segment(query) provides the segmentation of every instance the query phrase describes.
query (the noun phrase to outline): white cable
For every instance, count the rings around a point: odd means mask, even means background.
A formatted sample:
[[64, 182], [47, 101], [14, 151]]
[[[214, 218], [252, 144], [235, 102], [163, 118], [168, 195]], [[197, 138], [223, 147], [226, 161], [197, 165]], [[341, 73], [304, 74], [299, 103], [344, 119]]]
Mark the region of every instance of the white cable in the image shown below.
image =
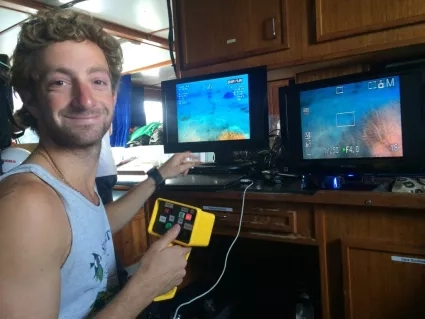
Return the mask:
[[246, 191], [253, 185], [253, 181], [251, 181], [251, 182], [244, 190], [243, 194], [241, 211], [238, 229], [238, 231], [233, 241], [228, 250], [225, 258], [224, 265], [222, 272], [215, 284], [207, 291], [200, 295], [194, 298], [187, 302], [180, 304], [177, 308], [173, 317], [173, 319], [177, 319], [178, 313], [181, 307], [188, 305], [197, 300], [203, 297], [212, 291], [218, 284], [222, 278], [226, 270], [228, 257], [230, 253], [232, 248], [239, 236], [241, 231], [242, 222], [243, 218], [245, 201]]

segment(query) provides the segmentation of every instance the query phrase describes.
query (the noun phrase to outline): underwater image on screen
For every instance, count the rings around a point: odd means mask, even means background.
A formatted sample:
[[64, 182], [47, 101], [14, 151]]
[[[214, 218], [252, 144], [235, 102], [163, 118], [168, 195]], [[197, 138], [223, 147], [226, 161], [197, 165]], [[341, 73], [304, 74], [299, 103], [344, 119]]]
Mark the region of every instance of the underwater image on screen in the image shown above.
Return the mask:
[[199, 142], [233, 140], [250, 139], [250, 131], [249, 96], [248, 74], [219, 78], [201, 81], [184, 83], [176, 85], [178, 142]]
[[301, 102], [301, 117], [303, 152], [303, 159], [373, 158], [378, 157], [403, 157], [402, 132], [400, 103], [400, 80], [398, 76], [390, 77], [311, 90], [301, 92], [300, 98]]

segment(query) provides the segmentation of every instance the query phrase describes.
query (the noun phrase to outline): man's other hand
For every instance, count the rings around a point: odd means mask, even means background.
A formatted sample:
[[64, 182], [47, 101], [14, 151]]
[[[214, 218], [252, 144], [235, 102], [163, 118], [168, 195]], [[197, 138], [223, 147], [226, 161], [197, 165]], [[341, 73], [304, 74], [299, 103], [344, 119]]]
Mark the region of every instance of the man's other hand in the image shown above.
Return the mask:
[[175, 154], [166, 162], [159, 168], [159, 172], [164, 179], [170, 178], [181, 174], [186, 175], [189, 169], [196, 165], [201, 163], [198, 157], [193, 155], [191, 152], [186, 152], [180, 153]]

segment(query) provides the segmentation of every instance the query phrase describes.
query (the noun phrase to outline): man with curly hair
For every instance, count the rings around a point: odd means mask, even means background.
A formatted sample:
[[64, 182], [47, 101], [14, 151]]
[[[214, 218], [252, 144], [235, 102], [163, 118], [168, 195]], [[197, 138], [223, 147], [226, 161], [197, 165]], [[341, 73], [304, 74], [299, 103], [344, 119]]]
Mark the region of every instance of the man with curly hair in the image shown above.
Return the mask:
[[23, 101], [23, 109], [19, 113], [22, 124], [35, 130], [39, 136], [39, 145], [24, 163], [0, 177], [0, 318], [86, 318], [94, 315], [98, 318], [135, 318], [155, 298], [181, 283], [185, 273], [187, 248], [169, 245], [181, 230], [177, 225], [151, 246], [142, 259], [140, 267], [121, 291], [117, 291], [116, 269], [112, 238], [112, 234], [128, 223], [163, 180], [186, 172], [197, 159], [189, 152], [176, 154], [159, 169], [151, 171], [147, 179], [136, 186], [120, 199], [104, 206], [95, 188], [95, 180], [102, 138], [111, 125], [122, 66], [122, 52], [118, 42], [89, 17], [69, 10], [40, 13], [23, 24], [12, 59], [11, 84]]

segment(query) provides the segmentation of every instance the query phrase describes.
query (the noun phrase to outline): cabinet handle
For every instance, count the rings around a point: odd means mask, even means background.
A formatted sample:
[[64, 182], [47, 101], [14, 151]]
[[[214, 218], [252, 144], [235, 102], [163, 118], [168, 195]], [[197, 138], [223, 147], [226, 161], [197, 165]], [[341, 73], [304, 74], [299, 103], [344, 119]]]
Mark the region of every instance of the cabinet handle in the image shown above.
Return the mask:
[[275, 17], [273, 17], [271, 18], [266, 20], [265, 23], [265, 30], [264, 35], [266, 40], [276, 39], [276, 28]]

